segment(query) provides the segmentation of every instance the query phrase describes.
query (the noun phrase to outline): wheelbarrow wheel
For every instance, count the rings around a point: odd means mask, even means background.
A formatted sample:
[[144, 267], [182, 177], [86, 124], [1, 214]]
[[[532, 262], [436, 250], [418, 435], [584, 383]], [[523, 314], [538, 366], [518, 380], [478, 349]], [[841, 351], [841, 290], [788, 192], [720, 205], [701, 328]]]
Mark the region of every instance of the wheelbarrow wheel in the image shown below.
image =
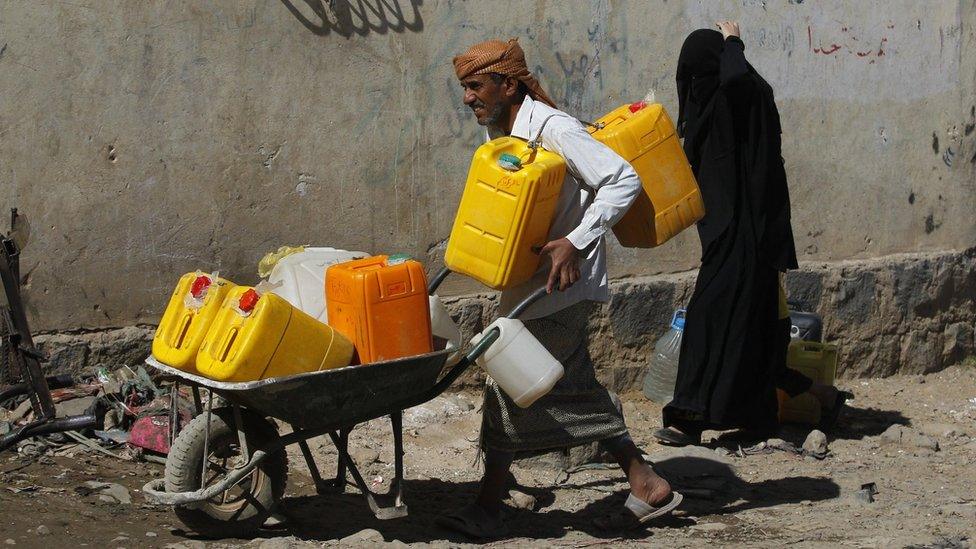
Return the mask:
[[[287, 478], [287, 456], [283, 450], [268, 456], [253, 472], [231, 488], [208, 500], [175, 507], [176, 515], [186, 526], [204, 536], [217, 538], [244, 537], [260, 528], [271, 514], [284, 492]], [[200, 490], [207, 417], [204, 413], [192, 420], [178, 435], [167, 458], [165, 470], [165, 487], [167, 492], [191, 492]], [[207, 444], [208, 462], [206, 486], [214, 485], [224, 478], [228, 472], [244, 462], [231, 408], [213, 409], [210, 420], [210, 439]], [[252, 452], [276, 440], [279, 436], [276, 427], [263, 417], [243, 409], [241, 415], [247, 448]]]

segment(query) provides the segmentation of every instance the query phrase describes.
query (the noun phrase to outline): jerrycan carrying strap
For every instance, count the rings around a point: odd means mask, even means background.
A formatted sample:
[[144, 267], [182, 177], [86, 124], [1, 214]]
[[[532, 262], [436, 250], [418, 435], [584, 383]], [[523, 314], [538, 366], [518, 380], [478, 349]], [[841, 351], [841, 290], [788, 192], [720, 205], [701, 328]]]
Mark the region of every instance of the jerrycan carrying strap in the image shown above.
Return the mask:
[[[534, 139], [528, 141], [527, 145], [531, 150], [535, 151], [541, 146], [542, 142], [541, 140], [544, 129], [549, 120], [555, 117], [564, 116], [578, 121], [583, 125], [593, 127], [599, 130], [603, 128], [606, 124], [588, 122], [580, 120], [565, 113], [559, 113], [555, 114], [551, 114], [544, 119]], [[577, 176], [570, 173], [576, 183], [582, 187], [585, 185]]]
[[549, 120], [558, 116], [564, 116], [578, 121], [585, 126], [589, 126], [599, 130], [606, 126], [604, 123], [595, 123], [583, 121], [564, 113], [560, 113], [556, 114], [551, 114], [544, 119], [534, 139], [528, 141], [528, 147], [534, 150], [541, 146], [541, 140], [544, 129]]

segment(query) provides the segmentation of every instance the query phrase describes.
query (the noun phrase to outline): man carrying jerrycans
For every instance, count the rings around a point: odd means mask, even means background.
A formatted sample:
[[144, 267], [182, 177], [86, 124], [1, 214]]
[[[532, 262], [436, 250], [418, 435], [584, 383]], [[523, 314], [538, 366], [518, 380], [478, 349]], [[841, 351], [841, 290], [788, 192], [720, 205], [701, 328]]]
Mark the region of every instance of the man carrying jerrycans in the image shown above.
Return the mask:
[[524, 52], [515, 39], [506, 42], [494, 40], [478, 44], [454, 59], [455, 70], [464, 92], [464, 102], [485, 129], [487, 139], [508, 135], [526, 140], [541, 138], [542, 147], [563, 157], [567, 170], [549, 233], [549, 241], [539, 251], [544, 260], [532, 280], [502, 292], [501, 311], [507, 311], [541, 285], [546, 285], [549, 294], [535, 303], [520, 317], [534, 337], [564, 366], [565, 374], [549, 393], [527, 408], [520, 408], [495, 384], [488, 385], [482, 431], [485, 471], [478, 497], [472, 504], [439, 518], [438, 525], [476, 537], [487, 538], [503, 535], [506, 527], [501, 519], [502, 501], [508, 490], [509, 469], [514, 458], [599, 441], [614, 456], [630, 482], [630, 494], [625, 505], [635, 521], [644, 522], [671, 512], [683, 499], [644, 460], [607, 390], [597, 382], [587, 345], [587, 320], [598, 305], [609, 299], [605, 234], [628, 210], [642, 186], [636, 172], [623, 158], [590, 136], [578, 120], [558, 110], [526, 66]]

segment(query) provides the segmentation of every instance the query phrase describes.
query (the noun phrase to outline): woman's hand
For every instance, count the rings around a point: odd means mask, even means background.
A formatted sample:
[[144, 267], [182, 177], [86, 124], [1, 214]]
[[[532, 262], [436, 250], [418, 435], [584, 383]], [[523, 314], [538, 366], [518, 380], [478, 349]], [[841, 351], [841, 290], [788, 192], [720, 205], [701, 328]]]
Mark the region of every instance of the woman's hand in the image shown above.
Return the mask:
[[723, 35], [723, 39], [727, 39], [731, 36], [740, 37], [740, 33], [739, 24], [734, 21], [723, 21], [715, 23]]

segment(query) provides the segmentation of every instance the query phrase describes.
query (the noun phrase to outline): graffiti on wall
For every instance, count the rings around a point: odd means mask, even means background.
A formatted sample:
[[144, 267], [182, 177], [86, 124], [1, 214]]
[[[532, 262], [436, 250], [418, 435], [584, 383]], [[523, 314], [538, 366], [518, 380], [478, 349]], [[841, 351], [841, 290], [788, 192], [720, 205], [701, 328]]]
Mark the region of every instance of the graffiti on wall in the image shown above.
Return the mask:
[[891, 1], [884, 10], [867, 10], [852, 18], [848, 4], [838, 2], [826, 3], [784, 2], [773, 9], [772, 2], [739, 1], [688, 2], [684, 14], [693, 26], [711, 26], [718, 19], [739, 19], [749, 59], [773, 83], [779, 97], [805, 99], [835, 99], [848, 101], [909, 100], [927, 97], [953, 89], [959, 82], [959, 61], [962, 42], [961, 21], [957, 3]]

